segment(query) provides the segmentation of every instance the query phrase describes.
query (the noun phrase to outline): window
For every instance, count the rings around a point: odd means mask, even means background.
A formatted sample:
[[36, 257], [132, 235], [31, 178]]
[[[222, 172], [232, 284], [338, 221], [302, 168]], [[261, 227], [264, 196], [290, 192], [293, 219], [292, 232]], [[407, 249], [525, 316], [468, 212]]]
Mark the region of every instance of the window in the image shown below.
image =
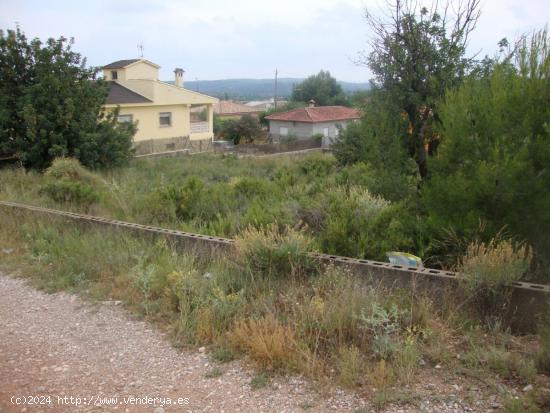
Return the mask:
[[172, 125], [171, 116], [171, 112], [161, 112], [159, 115], [159, 121], [160, 127], [168, 127]]
[[113, 80], [117, 80], [118, 78], [118, 72], [116, 71], [111, 71], [111, 79]]
[[133, 115], [131, 114], [125, 114], [123, 115], [119, 115], [117, 118], [117, 120], [119, 123], [128, 122], [132, 123], [133, 121]]
[[288, 134], [288, 128], [286, 127], [280, 127], [279, 134], [282, 136], [287, 136]]
[[323, 129], [323, 136], [328, 137], [329, 137], [329, 129], [330, 128], [326, 127], [324, 128]]

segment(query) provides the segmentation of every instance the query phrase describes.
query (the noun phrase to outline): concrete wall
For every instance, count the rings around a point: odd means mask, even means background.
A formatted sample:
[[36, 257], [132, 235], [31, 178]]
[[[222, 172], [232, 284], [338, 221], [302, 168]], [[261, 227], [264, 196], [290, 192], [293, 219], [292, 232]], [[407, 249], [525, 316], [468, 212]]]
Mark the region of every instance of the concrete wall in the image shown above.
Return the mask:
[[139, 156], [141, 155], [160, 154], [172, 151], [188, 151], [189, 153], [193, 153], [213, 151], [212, 139], [192, 139], [188, 136], [178, 136], [180, 137], [175, 137], [160, 139], [152, 139], [139, 141], [134, 143], [135, 155]]
[[[270, 134], [274, 137], [283, 139], [286, 137], [290, 137], [292, 136], [298, 138], [298, 139], [309, 138], [313, 135], [313, 127], [311, 123], [300, 122], [296, 122], [276, 121], [271, 120], [269, 123], [269, 130]], [[288, 130], [288, 136], [280, 136], [280, 128], [285, 126]]]
[[[312, 135], [319, 134], [323, 135], [322, 147], [329, 147], [338, 135], [338, 131], [337, 127], [338, 125], [345, 128], [350, 121], [323, 122], [315, 123], [298, 122], [276, 121], [270, 121], [269, 131], [271, 136], [277, 140], [285, 138], [280, 135], [280, 128], [285, 126], [288, 130], [288, 136], [294, 136], [299, 139], [303, 139], [310, 138]], [[328, 136], [325, 138], [325, 128], [328, 128]]]

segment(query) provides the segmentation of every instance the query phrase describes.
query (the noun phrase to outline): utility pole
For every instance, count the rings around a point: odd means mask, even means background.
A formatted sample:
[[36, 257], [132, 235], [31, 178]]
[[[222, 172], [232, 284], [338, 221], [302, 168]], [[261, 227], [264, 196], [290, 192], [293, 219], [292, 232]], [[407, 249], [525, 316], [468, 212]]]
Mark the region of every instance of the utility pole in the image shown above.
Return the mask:
[[276, 68], [275, 73], [275, 82], [274, 99], [274, 107], [277, 108], [277, 89], [278, 75], [278, 71]]
[[138, 44], [137, 48], [141, 58], [143, 58], [143, 46], [142, 44]]

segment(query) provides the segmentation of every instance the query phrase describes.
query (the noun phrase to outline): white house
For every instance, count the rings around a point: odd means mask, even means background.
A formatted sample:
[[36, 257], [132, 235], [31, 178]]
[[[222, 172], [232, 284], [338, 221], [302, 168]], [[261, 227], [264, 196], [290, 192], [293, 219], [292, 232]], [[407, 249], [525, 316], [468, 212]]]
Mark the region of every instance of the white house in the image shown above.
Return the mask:
[[338, 127], [345, 128], [349, 122], [353, 122], [362, 116], [359, 110], [342, 106], [314, 106], [315, 102], [310, 101], [309, 107], [301, 108], [273, 114], [266, 117], [269, 122], [269, 132], [271, 137], [275, 140], [282, 140], [294, 138], [299, 139], [306, 139], [310, 138], [314, 135], [321, 134], [323, 137], [323, 147], [327, 147], [331, 145], [332, 140], [338, 136]]

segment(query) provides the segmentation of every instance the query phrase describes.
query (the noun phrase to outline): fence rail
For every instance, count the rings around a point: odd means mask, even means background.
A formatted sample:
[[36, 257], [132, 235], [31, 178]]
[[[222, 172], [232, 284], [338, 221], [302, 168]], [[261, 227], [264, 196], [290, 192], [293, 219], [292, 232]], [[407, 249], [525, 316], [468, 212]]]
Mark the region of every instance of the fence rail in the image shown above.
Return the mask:
[[207, 122], [191, 122], [191, 127], [190, 129], [191, 133], [205, 133], [209, 132], [209, 123]]
[[[311, 257], [323, 263], [330, 263], [348, 267], [358, 274], [372, 276], [386, 285], [409, 285], [413, 283], [422, 287], [435, 286], [454, 286], [460, 279], [460, 275], [454, 272], [428, 268], [417, 268], [370, 260], [345, 257], [321, 253], [310, 253]], [[192, 233], [111, 219], [36, 206], [6, 201], [0, 201], [0, 207], [29, 211], [61, 217], [83, 222], [87, 222], [162, 236], [186, 244], [199, 242], [215, 249], [229, 250], [234, 247], [235, 241], [231, 239]], [[515, 312], [515, 316], [523, 326], [520, 330], [532, 330], [537, 322], [536, 316], [541, 316], [546, 311], [550, 298], [550, 285], [540, 284], [520, 281], [513, 283]]]

